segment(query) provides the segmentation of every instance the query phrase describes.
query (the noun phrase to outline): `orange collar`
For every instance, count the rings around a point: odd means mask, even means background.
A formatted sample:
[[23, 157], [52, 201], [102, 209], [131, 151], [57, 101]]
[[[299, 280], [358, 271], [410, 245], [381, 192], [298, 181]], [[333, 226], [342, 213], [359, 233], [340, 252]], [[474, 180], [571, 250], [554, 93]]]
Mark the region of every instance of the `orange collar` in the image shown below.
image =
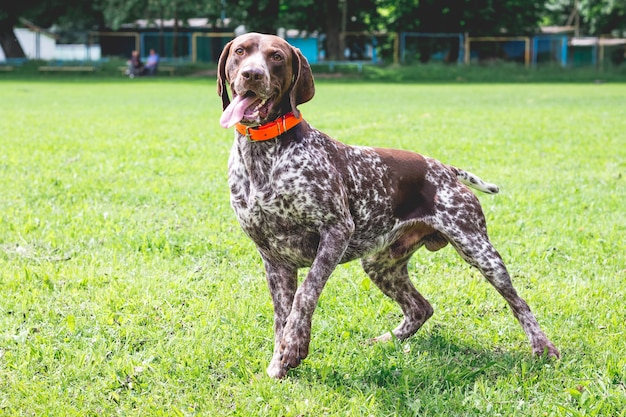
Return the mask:
[[235, 125], [236, 130], [242, 135], [247, 137], [251, 141], [263, 141], [273, 139], [281, 135], [297, 125], [304, 119], [300, 113], [300, 117], [296, 117], [292, 112], [290, 112], [273, 121], [261, 126], [252, 128], [239, 123]]

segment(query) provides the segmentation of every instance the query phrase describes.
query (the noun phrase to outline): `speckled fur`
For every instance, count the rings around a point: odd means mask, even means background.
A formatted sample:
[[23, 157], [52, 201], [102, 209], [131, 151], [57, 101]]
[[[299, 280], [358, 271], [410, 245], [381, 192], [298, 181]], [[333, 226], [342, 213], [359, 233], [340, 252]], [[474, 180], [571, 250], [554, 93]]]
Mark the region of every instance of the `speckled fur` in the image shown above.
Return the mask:
[[[348, 146], [331, 138], [303, 122], [278, 138], [263, 142], [251, 142], [236, 132], [228, 166], [232, 206], [245, 233], [254, 241], [263, 260], [270, 292], [273, 300], [275, 344], [273, 357], [267, 371], [271, 377], [281, 378], [308, 355], [312, 317], [322, 290], [333, 270], [340, 263], [360, 258], [367, 274], [382, 291], [400, 305], [405, 318], [393, 332], [396, 338], [403, 339], [413, 335], [434, 312], [429, 303], [414, 287], [408, 276], [407, 264], [412, 254], [423, 245], [430, 251], [438, 250], [450, 243], [469, 264], [477, 268], [507, 301], [529, 339], [534, 353], [558, 357], [559, 353], [543, 332], [525, 301], [515, 291], [503, 261], [488, 239], [484, 216], [478, 200], [464, 183], [486, 192], [498, 192], [497, 187], [484, 182], [474, 175], [412, 152], [388, 149]], [[257, 89], [243, 80], [237, 68], [277, 51], [266, 51], [266, 35], [250, 34], [236, 39], [226, 47], [221, 57], [218, 90], [227, 106], [226, 85], [228, 81], [234, 94], [244, 94], [241, 88]], [[277, 115], [283, 114], [311, 97], [297, 83], [276, 99]], [[307, 63], [287, 44], [272, 37], [274, 44], [285, 57], [285, 67], [299, 61], [298, 75], [310, 71]], [[298, 288], [297, 271], [303, 267], [311, 267], [306, 277]], [[243, 46], [246, 55], [232, 59], [232, 49]], [[392, 339], [389, 333], [374, 339], [381, 341]], [[293, 99], [293, 91], [299, 91], [300, 98]], [[268, 78], [276, 76], [270, 67]]]

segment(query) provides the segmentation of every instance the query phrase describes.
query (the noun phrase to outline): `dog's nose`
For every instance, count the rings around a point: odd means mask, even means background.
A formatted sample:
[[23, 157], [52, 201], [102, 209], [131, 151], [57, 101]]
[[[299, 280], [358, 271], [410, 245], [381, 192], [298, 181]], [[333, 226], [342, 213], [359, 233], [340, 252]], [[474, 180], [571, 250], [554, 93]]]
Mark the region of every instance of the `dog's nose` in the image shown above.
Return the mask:
[[248, 68], [244, 70], [243, 70], [241, 74], [244, 79], [251, 81], [258, 81], [263, 79], [264, 74], [262, 70], [257, 68]]

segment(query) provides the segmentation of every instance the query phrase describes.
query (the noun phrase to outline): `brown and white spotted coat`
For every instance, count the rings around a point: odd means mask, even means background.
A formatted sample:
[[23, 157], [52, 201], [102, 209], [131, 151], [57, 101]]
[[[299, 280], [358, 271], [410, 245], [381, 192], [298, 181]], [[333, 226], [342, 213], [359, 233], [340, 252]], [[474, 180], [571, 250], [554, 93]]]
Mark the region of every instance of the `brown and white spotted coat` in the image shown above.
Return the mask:
[[[237, 132], [229, 160], [229, 182], [232, 206], [245, 233], [254, 241], [263, 260], [274, 307], [275, 348], [267, 373], [279, 379], [308, 355], [312, 317], [322, 290], [337, 264], [360, 258], [367, 274], [380, 289], [400, 305], [405, 318], [392, 333], [401, 340], [414, 334], [434, 312], [429, 303], [415, 288], [409, 278], [407, 264], [412, 254], [422, 246], [434, 252], [450, 243], [469, 264], [477, 268], [507, 301], [529, 339], [534, 353], [558, 357], [559, 352], [544, 334], [527, 304], [516, 292], [501, 257], [489, 241], [485, 220], [479, 201], [466, 185], [490, 193], [498, 193], [498, 188], [467, 172], [415, 153], [399, 150], [349, 146], [332, 139], [304, 121], [275, 139], [255, 143]], [[220, 58], [218, 76], [218, 92], [223, 102], [222, 126], [229, 127], [236, 122], [253, 127], [262, 125], [290, 112], [300, 115], [296, 106], [311, 99], [314, 94], [313, 76], [306, 60], [299, 51], [278, 37], [253, 33], [238, 37], [226, 46]], [[309, 273], [298, 288], [297, 270], [309, 266]], [[374, 340], [390, 340], [391, 334], [384, 334]], [[232, 103], [227, 92], [227, 84], [233, 95]]]

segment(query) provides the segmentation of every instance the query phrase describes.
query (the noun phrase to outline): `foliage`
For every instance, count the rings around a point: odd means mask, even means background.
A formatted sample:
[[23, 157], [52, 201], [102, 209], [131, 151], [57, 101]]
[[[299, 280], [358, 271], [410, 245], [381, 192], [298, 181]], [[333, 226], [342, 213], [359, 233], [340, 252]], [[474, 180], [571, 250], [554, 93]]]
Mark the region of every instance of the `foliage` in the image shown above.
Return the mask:
[[385, 18], [388, 29], [394, 31], [434, 32], [455, 33], [469, 32], [473, 35], [501, 35], [505, 33], [512, 33], [518, 35], [529, 33], [536, 29], [537, 24], [543, 5], [543, 0], [509, 0], [503, 1], [481, 0], [419, 0], [380, 0], [380, 9]]
[[104, 25], [103, 15], [94, 6], [94, 2], [87, 0], [46, 0], [38, 2], [31, 8], [26, 9], [22, 16], [42, 27], [47, 28], [54, 26], [58, 30], [81, 31], [90, 30]]
[[620, 37], [626, 36], [626, 1], [614, 0], [581, 0], [577, 2], [573, 0], [547, 0], [546, 7], [543, 18], [545, 24], [562, 25], [568, 24], [573, 25], [575, 21], [574, 16], [577, 12], [580, 17], [580, 34], [598, 35], [609, 34]]
[[[275, 33], [278, 28], [296, 28], [310, 32], [339, 33], [342, 23], [343, 0], [293, 0], [289, 1], [273, 0], [226, 2], [219, 0], [95, 0], [48, 0], [40, 1], [26, 0], [18, 2], [4, 2], [0, 7], [0, 21], [9, 18], [15, 23], [20, 16], [30, 19], [45, 28], [53, 24], [62, 29], [84, 30], [104, 26], [117, 29], [123, 24], [142, 18], [149, 19], [176, 19], [182, 22], [191, 17], [207, 17], [212, 24], [223, 25], [222, 17], [229, 17], [232, 28], [242, 24], [251, 30]], [[540, 24], [565, 24], [574, 7], [574, 0], [424, 0], [369, 0], [357, 2], [347, 0], [345, 23], [347, 31], [371, 31], [468, 32], [474, 35], [499, 35], [506, 34], [521, 35], [533, 33]], [[582, 33], [594, 35], [610, 33], [620, 35], [626, 31], [626, 2], [613, 0], [580, 0], [578, 6], [581, 17]]]
[[244, 25], [250, 30], [268, 33], [276, 33], [278, 27], [280, 4], [279, 0], [244, 0], [235, 2], [228, 2], [226, 6], [227, 15], [233, 19], [233, 27], [240, 25]]
[[582, 13], [586, 18], [589, 28], [589, 33], [600, 35], [603, 34], [612, 34], [618, 36], [626, 37], [626, 1], [621, 0], [605, 0], [599, 1], [581, 0], [581, 9]]
[[368, 282], [358, 263], [340, 266], [326, 286], [315, 315], [310, 357], [282, 383], [271, 380], [263, 374], [272, 352], [272, 308], [258, 254], [240, 229], [229, 206], [225, 172], [233, 132], [219, 128], [220, 103], [212, 79], [95, 79], [49, 76], [48, 80], [0, 81], [0, 184], [0, 415], [69, 415], [333, 416], [626, 416], [626, 341], [624, 337], [626, 277], [622, 240], [626, 232], [624, 197], [626, 84], [402, 84], [318, 82], [316, 98], [301, 107], [309, 123], [350, 144], [411, 149], [468, 169], [502, 186], [499, 196], [481, 196], [493, 242], [507, 262], [516, 285], [564, 356], [559, 362], [533, 358], [524, 335], [501, 297], [449, 247], [436, 253], [418, 252], [409, 266], [412, 280], [435, 307], [435, 316], [408, 341], [371, 345], [365, 342], [399, 323], [401, 311]]
[[95, 3], [95, 5], [102, 13], [107, 26], [115, 30], [119, 29], [122, 24], [138, 18], [146, 11], [147, 0], [103, 0]]
[[188, 18], [203, 17], [208, 17], [213, 22], [217, 21], [221, 14], [222, 5], [218, 0], [207, 0], [200, 2], [192, 2], [184, 0], [97, 0], [95, 7], [104, 14], [106, 25], [116, 30], [124, 23], [132, 22], [138, 19], [146, 19], [150, 21], [172, 19], [176, 22], [185, 22]]
[[35, 0], [25, 0], [21, 1], [15, 1], [13, 2], [7, 1], [0, 3], [0, 21], [6, 20], [11, 22], [12, 24], [16, 23], [18, 18], [24, 13], [32, 8], [37, 7], [39, 1]]
[[417, 11], [419, 0], [378, 0], [379, 8], [380, 20], [378, 24], [378, 29], [386, 29], [390, 31], [400, 31], [415, 32], [419, 31], [419, 20], [417, 15]]

